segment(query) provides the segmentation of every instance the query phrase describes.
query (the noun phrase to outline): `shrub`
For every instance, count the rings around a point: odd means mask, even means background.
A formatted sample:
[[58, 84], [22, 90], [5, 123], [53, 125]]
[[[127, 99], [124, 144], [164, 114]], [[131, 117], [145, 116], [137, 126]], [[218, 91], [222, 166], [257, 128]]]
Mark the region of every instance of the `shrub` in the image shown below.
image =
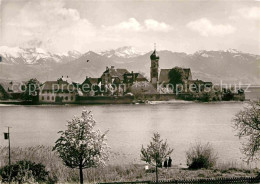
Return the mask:
[[0, 85], [0, 98], [1, 100], [5, 100], [9, 98], [10, 98], [9, 94], [5, 91], [1, 84]]
[[[45, 170], [45, 166], [41, 164], [37, 164], [33, 162], [25, 160], [23, 160], [15, 163], [10, 166], [11, 172], [11, 180], [19, 183], [32, 182], [43, 182], [47, 181], [48, 176], [48, 172]], [[0, 169], [0, 173], [3, 182], [7, 182], [9, 179], [9, 167], [8, 165]]]
[[197, 143], [197, 144], [193, 146], [186, 152], [187, 164], [190, 170], [191, 169], [197, 169], [206, 168], [204, 169], [212, 168], [216, 163], [217, 157], [215, 153], [214, 154], [214, 150], [210, 144], [208, 143], [204, 145], [200, 144], [202, 143]]
[[229, 101], [234, 99], [234, 93], [230, 90], [232, 89], [224, 89], [223, 98], [224, 101]]

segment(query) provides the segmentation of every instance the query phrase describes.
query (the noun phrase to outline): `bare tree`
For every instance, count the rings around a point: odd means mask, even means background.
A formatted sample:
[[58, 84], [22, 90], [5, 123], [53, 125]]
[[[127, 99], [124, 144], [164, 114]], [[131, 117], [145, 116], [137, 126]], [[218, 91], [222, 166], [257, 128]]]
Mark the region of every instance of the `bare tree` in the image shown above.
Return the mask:
[[52, 149], [57, 151], [60, 157], [63, 161], [65, 165], [71, 168], [78, 168], [80, 173], [80, 183], [83, 184], [83, 169], [97, 166], [104, 163], [108, 156], [107, 147], [105, 136], [107, 134], [103, 134], [98, 130], [93, 130], [96, 123], [90, 111], [83, 110], [81, 117], [75, 117], [70, 121], [68, 121], [67, 130], [58, 132], [62, 134], [56, 142], [56, 146]]
[[173, 149], [169, 148], [167, 141], [163, 141], [160, 137], [160, 134], [155, 132], [149, 145], [148, 144], [146, 149], [145, 149], [142, 144], [141, 155], [141, 160], [144, 161], [153, 166], [155, 166], [156, 170], [156, 181], [158, 184], [158, 167], [161, 166], [162, 162], [173, 152]]
[[245, 155], [248, 162], [253, 160], [259, 156], [260, 146], [260, 101], [256, 102], [251, 102], [241, 111], [237, 114], [236, 115], [234, 119], [234, 128], [239, 131], [238, 132], [237, 136], [240, 138], [244, 138], [244, 142], [241, 144], [243, 144], [242, 151]]

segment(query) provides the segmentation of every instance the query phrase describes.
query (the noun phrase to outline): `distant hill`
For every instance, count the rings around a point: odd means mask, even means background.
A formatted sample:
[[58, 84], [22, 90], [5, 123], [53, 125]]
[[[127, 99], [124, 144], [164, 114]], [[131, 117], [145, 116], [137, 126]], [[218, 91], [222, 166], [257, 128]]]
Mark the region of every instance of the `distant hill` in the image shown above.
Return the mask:
[[[130, 71], [141, 72], [149, 79], [150, 63], [150, 57], [151, 52], [146, 53], [142, 53], [131, 47], [124, 47], [113, 50], [98, 52], [90, 51], [84, 54], [74, 51], [63, 54], [56, 54], [50, 53], [38, 48], [25, 49], [17, 48], [0, 47], [0, 54], [2, 57], [2, 61], [0, 64], [0, 79], [11, 80], [27, 80], [31, 78], [36, 78], [42, 81], [51, 80], [55, 80], [63, 75], [71, 77], [75, 81], [82, 82], [86, 76], [95, 77], [99, 77], [107, 66], [114, 66], [117, 68], [125, 68]], [[172, 68], [176, 66], [191, 68], [193, 77], [195, 79], [200, 79], [208, 81], [217, 82], [221, 80], [225, 83], [239, 83], [237, 82], [256, 84], [260, 84], [260, 56], [242, 52], [232, 49], [228, 50], [222, 51], [199, 51], [193, 54], [180, 53], [164, 50], [158, 52], [160, 59], [159, 64], [160, 68]]]

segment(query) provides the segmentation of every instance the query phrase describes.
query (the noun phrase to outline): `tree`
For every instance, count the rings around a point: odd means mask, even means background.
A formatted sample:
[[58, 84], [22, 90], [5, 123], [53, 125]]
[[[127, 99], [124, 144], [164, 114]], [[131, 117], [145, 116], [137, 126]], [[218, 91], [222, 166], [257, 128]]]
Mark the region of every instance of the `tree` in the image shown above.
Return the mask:
[[215, 166], [217, 160], [217, 156], [212, 146], [208, 143], [204, 145], [200, 143], [197, 143], [193, 146], [186, 152], [187, 164], [190, 170], [191, 169], [199, 169], [204, 168], [206, 169], [211, 168], [214, 166]]
[[40, 82], [36, 79], [30, 79], [26, 84], [26, 86], [24, 91], [22, 95], [22, 99], [27, 100], [33, 100], [33, 97], [37, 96], [37, 92], [38, 92], [40, 86]]
[[[48, 173], [45, 169], [45, 166], [41, 164], [37, 164], [33, 162], [25, 160], [21, 160], [16, 163], [11, 165], [10, 168], [12, 172], [11, 173], [11, 177], [12, 181], [16, 181], [19, 183], [25, 183], [30, 181], [37, 182], [46, 182], [48, 178]], [[9, 180], [9, 165], [6, 166], [0, 169], [0, 174], [2, 177], [2, 181], [4, 182], [8, 182]]]
[[67, 130], [58, 132], [61, 134], [60, 138], [56, 142], [56, 144], [53, 149], [57, 151], [60, 157], [63, 161], [65, 165], [71, 168], [78, 168], [80, 176], [80, 183], [83, 184], [83, 169], [94, 167], [105, 164], [105, 161], [108, 157], [108, 147], [106, 143], [106, 133], [102, 134], [99, 130], [94, 130], [94, 125], [95, 127], [96, 123], [91, 112], [83, 109], [81, 117], [75, 117], [70, 121], [68, 121]]
[[168, 76], [169, 80], [169, 83], [173, 85], [173, 88], [174, 86], [176, 91], [176, 86], [179, 84], [183, 84], [185, 79], [185, 73], [183, 69], [179, 67], [176, 67], [172, 68], [169, 72]]
[[160, 137], [160, 134], [155, 132], [149, 145], [148, 144], [146, 149], [145, 149], [142, 144], [141, 153], [141, 160], [144, 161], [153, 166], [155, 166], [156, 170], [156, 181], [158, 184], [158, 167], [161, 166], [162, 162], [173, 152], [173, 149], [169, 148], [167, 141], [163, 141]]
[[1, 84], [0, 85], [0, 99], [3, 100], [11, 98], [10, 97], [8, 93], [7, 93]]
[[234, 96], [234, 94], [231, 89], [227, 89], [223, 88], [225, 89], [222, 91], [224, 91], [223, 96], [223, 100], [228, 101], [233, 100]]
[[258, 157], [260, 152], [260, 101], [257, 102], [250, 102], [243, 110], [236, 114], [235, 118], [233, 119], [234, 123], [234, 128], [239, 131], [238, 132], [237, 136], [240, 138], [246, 138], [246, 141], [243, 142], [242, 152], [245, 154], [247, 162], [251, 161]]

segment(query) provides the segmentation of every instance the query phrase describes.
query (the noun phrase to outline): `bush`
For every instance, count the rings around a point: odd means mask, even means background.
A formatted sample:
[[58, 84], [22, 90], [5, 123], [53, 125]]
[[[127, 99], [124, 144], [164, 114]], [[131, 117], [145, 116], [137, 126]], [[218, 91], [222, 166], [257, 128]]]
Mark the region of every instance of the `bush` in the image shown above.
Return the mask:
[[0, 83], [0, 98], [1, 100], [5, 100], [11, 97], [9, 95], [2, 86]]
[[202, 143], [197, 143], [197, 144], [193, 146], [186, 152], [187, 164], [190, 170], [191, 169], [199, 169], [204, 168], [206, 169], [211, 168], [214, 166], [215, 166], [217, 158], [216, 153], [215, 155], [214, 150], [210, 144], [208, 143], [204, 145], [200, 144]]
[[[19, 183], [32, 182], [46, 182], [48, 178], [48, 173], [45, 169], [45, 166], [41, 164], [37, 164], [33, 162], [25, 160], [23, 160], [15, 163], [10, 166], [11, 172], [11, 180]], [[9, 178], [9, 167], [8, 165], [0, 169], [0, 173], [3, 182], [8, 182]]]
[[234, 99], [234, 93], [229, 89], [224, 89], [223, 98], [224, 101], [229, 101]]

